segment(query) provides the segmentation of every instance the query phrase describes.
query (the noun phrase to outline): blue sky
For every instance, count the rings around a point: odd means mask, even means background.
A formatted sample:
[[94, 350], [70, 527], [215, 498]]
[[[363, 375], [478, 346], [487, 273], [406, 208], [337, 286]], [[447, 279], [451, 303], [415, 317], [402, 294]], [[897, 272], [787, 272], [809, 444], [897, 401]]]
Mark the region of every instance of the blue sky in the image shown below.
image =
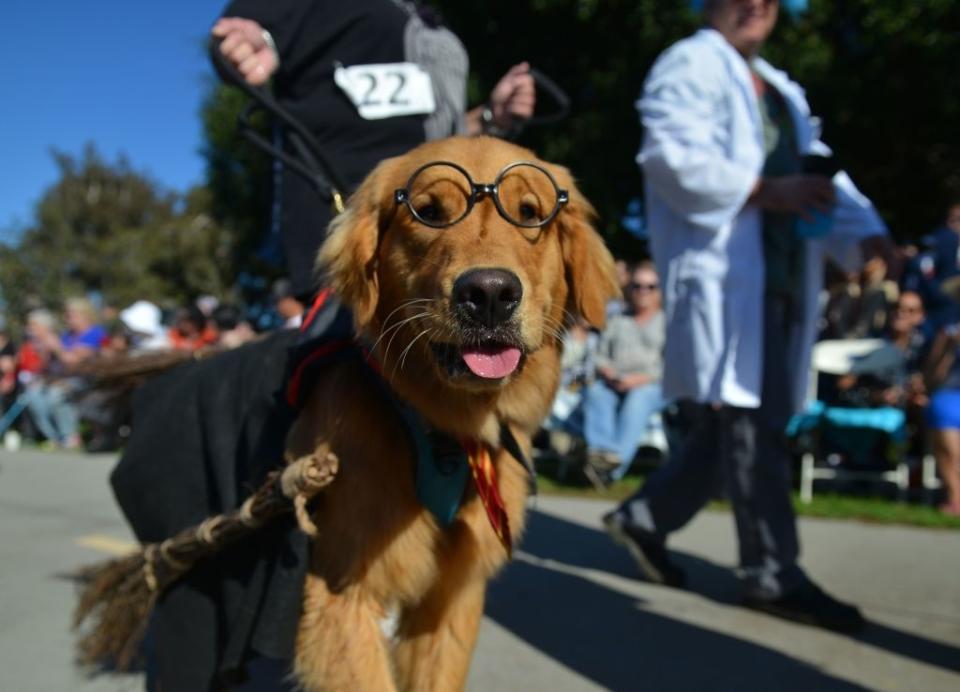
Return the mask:
[[33, 219], [33, 205], [58, 176], [49, 151], [54, 148], [79, 156], [85, 143], [91, 140], [109, 162], [124, 152], [133, 167], [168, 188], [182, 190], [202, 180], [203, 162], [198, 153], [201, 142], [199, 111], [201, 97], [213, 76], [203, 49], [206, 33], [228, 0], [171, 0], [149, 3], [138, 0], [5, 0], [3, 37], [0, 48], [0, 239]]

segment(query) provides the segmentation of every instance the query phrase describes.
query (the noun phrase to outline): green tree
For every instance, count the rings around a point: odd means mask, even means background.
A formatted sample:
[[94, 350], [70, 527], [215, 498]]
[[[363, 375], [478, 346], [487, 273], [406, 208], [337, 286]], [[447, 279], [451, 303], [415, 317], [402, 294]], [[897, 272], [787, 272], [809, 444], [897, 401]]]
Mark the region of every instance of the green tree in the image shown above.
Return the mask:
[[960, 95], [956, 74], [960, 61], [960, 4], [953, 0], [923, 0], [907, 3], [890, 0], [814, 0], [809, 14], [779, 26], [766, 52], [773, 63], [784, 66], [806, 89], [813, 111], [824, 119], [824, 140], [834, 148], [842, 164], [876, 205], [895, 234], [901, 239], [916, 238], [942, 223], [948, 202], [960, 198]]
[[205, 292], [223, 296], [234, 282], [231, 236], [215, 223], [208, 210], [211, 202], [210, 193], [201, 187], [183, 195], [159, 189], [148, 177], [134, 171], [123, 157], [113, 164], [104, 161], [90, 144], [79, 159], [61, 152], [54, 153], [60, 179], [44, 193], [36, 208], [34, 222], [25, 229], [16, 242], [0, 245], [0, 288], [10, 316], [21, 316], [32, 300], [56, 308], [66, 296], [98, 292], [111, 304], [124, 305], [140, 298], [169, 303], [181, 303]]
[[645, 72], [662, 48], [693, 30], [697, 21], [684, 2], [664, 2], [657, 0], [535, 0], [529, 3], [489, 0], [482, 6], [450, 0], [438, 0], [434, 3], [469, 50], [472, 77], [470, 87], [471, 104], [481, 101], [509, 66], [525, 59], [557, 82], [571, 97], [570, 117], [555, 125], [529, 128], [520, 136], [520, 143], [531, 147], [543, 158], [570, 166], [581, 188], [598, 209], [600, 225], [616, 253], [636, 254], [637, 242], [620, 230], [620, 219], [631, 199], [642, 195], [642, 180], [634, 159], [641, 137], [639, 122], [633, 103], [640, 92]]
[[[278, 275], [280, 267], [272, 263], [281, 259], [262, 252], [269, 227], [272, 192], [272, 160], [243, 139], [239, 129], [238, 117], [250, 99], [238, 89], [211, 81], [201, 109], [205, 145], [200, 150], [206, 162], [206, 186], [209, 192], [209, 207], [212, 218], [218, 226], [229, 229], [233, 239], [231, 261], [237, 272], [263, 276]], [[269, 136], [269, 130], [262, 117], [255, 117], [253, 122], [265, 136]]]
[[[920, 0], [911, 4], [892, 0], [811, 0], [811, 11], [797, 19], [782, 17], [764, 52], [773, 63], [788, 70], [805, 88], [815, 113], [823, 117], [825, 139], [900, 239], [916, 238], [940, 223], [947, 201], [960, 198], [960, 97], [954, 74], [960, 61], [960, 4], [954, 0]], [[621, 219], [631, 200], [642, 196], [642, 178], [635, 160], [642, 134], [634, 104], [645, 76], [657, 55], [673, 42], [695, 30], [702, 19], [684, 1], [646, 0], [489, 0], [481, 5], [450, 0], [431, 0], [470, 51], [470, 103], [479, 104], [508, 66], [525, 59], [552, 77], [572, 98], [572, 112], [565, 121], [549, 126], [527, 128], [519, 140], [545, 158], [568, 165], [599, 212], [599, 224], [616, 252], [635, 255], [639, 243], [622, 229]], [[239, 138], [235, 119], [245, 99], [239, 92], [220, 86], [212, 89], [203, 111], [213, 220], [235, 233], [236, 266], [261, 271], [253, 252], [266, 227], [269, 207], [269, 161]]]
[[[891, 0], [812, 0], [810, 13], [796, 20], [782, 18], [764, 53], [805, 86], [814, 111], [824, 119], [825, 138], [899, 238], [917, 237], [941, 221], [946, 201], [960, 196], [960, 97], [955, 74], [960, 61], [960, 4], [953, 0], [921, 0], [910, 4]], [[634, 159], [642, 136], [634, 104], [653, 60], [666, 46], [695, 29], [700, 19], [687, 9], [689, 3], [658, 0], [533, 0], [529, 3], [489, 0], [482, 5], [447, 0], [433, 0], [470, 52], [474, 103], [485, 96], [506, 67], [525, 58], [554, 78], [572, 96], [571, 118], [552, 127], [529, 128], [520, 139], [544, 157], [569, 165], [600, 213], [601, 225], [615, 249], [629, 252], [637, 244], [620, 229], [620, 219], [630, 199], [642, 195], [641, 178]]]

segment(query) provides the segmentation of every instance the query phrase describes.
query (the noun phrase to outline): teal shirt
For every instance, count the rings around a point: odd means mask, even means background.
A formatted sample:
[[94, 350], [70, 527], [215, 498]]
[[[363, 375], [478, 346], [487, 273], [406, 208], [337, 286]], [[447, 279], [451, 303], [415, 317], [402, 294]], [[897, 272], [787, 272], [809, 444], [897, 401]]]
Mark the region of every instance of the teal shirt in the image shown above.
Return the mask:
[[[762, 228], [766, 276], [766, 294], [783, 298], [798, 310], [803, 303], [804, 269], [805, 248], [804, 240], [795, 233], [796, 215], [764, 210]], [[794, 124], [784, 99], [769, 83], [764, 82], [754, 72], [754, 79], [764, 87], [758, 99], [763, 123], [764, 147], [766, 156], [763, 171], [763, 177], [779, 177], [802, 173], [802, 160], [797, 147]]]

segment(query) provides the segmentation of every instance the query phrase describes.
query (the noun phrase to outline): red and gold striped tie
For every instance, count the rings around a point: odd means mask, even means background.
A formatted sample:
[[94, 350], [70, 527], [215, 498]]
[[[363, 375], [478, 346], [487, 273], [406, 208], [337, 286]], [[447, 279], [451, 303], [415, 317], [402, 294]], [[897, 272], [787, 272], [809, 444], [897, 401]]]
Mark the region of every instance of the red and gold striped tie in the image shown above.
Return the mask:
[[466, 453], [478, 494], [484, 506], [489, 521], [495, 533], [506, 550], [508, 555], [512, 555], [512, 542], [508, 517], [503, 500], [499, 492], [496, 473], [489, 450], [485, 444], [474, 441], [467, 441], [463, 443]]

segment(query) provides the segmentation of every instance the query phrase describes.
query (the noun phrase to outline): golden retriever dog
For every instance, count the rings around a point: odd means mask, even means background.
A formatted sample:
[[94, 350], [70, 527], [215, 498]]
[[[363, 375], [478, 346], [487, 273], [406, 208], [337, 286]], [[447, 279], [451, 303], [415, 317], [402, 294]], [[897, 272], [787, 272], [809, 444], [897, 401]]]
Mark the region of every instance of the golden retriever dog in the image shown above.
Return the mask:
[[[296, 460], [327, 444], [341, 461], [337, 479], [318, 497], [312, 517], [321, 534], [314, 540], [296, 646], [295, 675], [306, 690], [457, 690], [464, 686], [483, 610], [486, 583], [509, 559], [510, 540], [521, 535], [529, 480], [527, 470], [504, 447], [501, 431], [505, 425], [529, 459], [532, 436], [548, 413], [559, 383], [563, 328], [579, 314], [598, 329], [604, 325], [606, 303], [619, 293], [611, 256], [591, 224], [593, 212], [564, 168], [537, 160], [530, 151], [499, 140], [484, 137], [447, 139], [422, 145], [406, 155], [382, 162], [349, 200], [346, 210], [334, 220], [319, 259], [328, 282], [354, 315], [358, 338], [369, 345], [371, 357], [392, 393], [419, 413], [426, 425], [474, 449], [487, 450], [507, 522], [498, 533], [473, 480], [468, 481], [453, 522], [443, 526], [417, 499], [414, 451], [396, 406], [371, 381], [362, 361], [332, 365], [314, 388], [287, 438], [287, 457]], [[391, 633], [382, 626], [387, 619], [396, 625]]]

